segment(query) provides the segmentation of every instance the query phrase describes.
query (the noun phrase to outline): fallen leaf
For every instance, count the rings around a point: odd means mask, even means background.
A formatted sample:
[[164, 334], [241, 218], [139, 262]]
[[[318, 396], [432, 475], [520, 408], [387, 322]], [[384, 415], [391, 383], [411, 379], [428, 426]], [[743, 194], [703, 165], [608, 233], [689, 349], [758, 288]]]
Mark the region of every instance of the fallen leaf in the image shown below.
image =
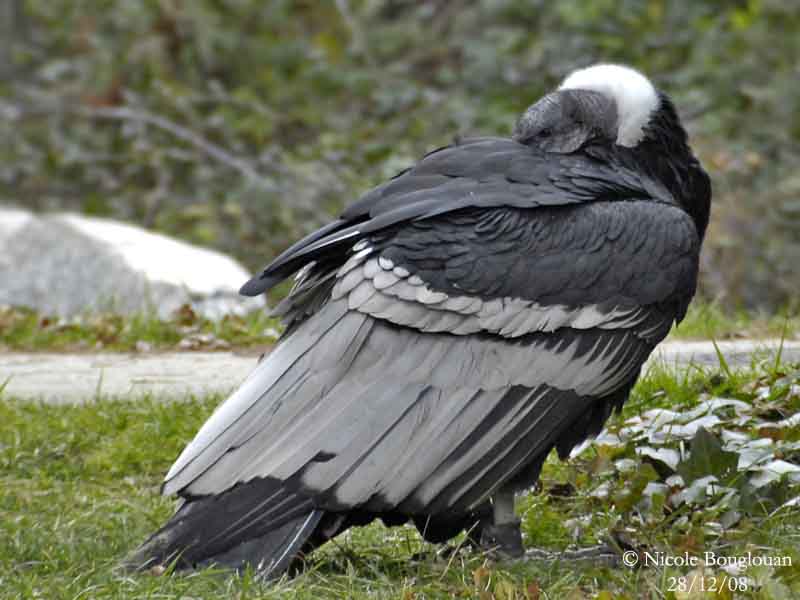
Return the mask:
[[488, 582], [491, 577], [491, 572], [488, 568], [484, 567], [480, 567], [473, 572], [473, 581], [476, 588], [481, 589], [485, 589]]
[[541, 589], [540, 585], [537, 581], [533, 581], [527, 585], [526, 590], [526, 596], [527, 600], [540, 600], [541, 594]]
[[181, 325], [186, 326], [194, 324], [197, 320], [197, 315], [190, 304], [183, 304], [174, 312], [174, 319]]

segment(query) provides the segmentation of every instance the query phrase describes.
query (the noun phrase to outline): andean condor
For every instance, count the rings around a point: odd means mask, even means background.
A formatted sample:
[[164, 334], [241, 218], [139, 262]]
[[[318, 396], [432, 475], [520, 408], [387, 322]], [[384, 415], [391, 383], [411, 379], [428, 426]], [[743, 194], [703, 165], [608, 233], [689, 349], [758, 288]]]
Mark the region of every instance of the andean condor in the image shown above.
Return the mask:
[[535, 483], [544, 460], [553, 448], [564, 458], [576, 444], [599, 432], [610, 413], [624, 403], [647, 357], [685, 313], [696, 287], [699, 251], [709, 217], [710, 181], [692, 152], [672, 101], [639, 73], [625, 66], [597, 65], [571, 73], [558, 89], [531, 106], [518, 122], [512, 138], [488, 137], [465, 139], [434, 152], [348, 207], [338, 219], [290, 247], [241, 289], [246, 296], [260, 294], [297, 271], [293, 290], [277, 309], [287, 326], [277, 346], [208, 420], [167, 473], [162, 493], [179, 495], [183, 501], [174, 516], [137, 551], [130, 561], [139, 566], [176, 561], [181, 568], [215, 564], [239, 568], [250, 565], [266, 577], [283, 573], [295, 559], [347, 529], [379, 518], [391, 525], [412, 521], [427, 540], [440, 543], [471, 527], [477, 540], [514, 557], [522, 552], [519, 524], [513, 513], [514, 493]]

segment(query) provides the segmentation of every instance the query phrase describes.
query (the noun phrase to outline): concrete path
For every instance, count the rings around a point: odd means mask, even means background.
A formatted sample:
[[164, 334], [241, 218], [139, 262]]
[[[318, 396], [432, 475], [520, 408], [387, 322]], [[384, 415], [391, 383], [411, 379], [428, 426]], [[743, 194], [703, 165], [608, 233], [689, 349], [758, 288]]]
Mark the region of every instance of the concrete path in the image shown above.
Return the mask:
[[[185, 352], [137, 354], [113, 353], [88, 354], [22, 353], [0, 353], [0, 387], [5, 383], [3, 397], [38, 399], [53, 403], [68, 403], [81, 402], [101, 396], [140, 396], [148, 393], [161, 398], [175, 398], [212, 393], [227, 394], [241, 383], [256, 364], [258, 356], [218, 352]], [[717, 357], [712, 342], [667, 342], [660, 346], [649, 362], [660, 361], [668, 366], [681, 367], [691, 362], [708, 366], [717, 366]], [[775, 340], [719, 342], [720, 349], [731, 366], [748, 367], [752, 357], [763, 358], [775, 355], [780, 342]], [[785, 362], [800, 362], [800, 341], [785, 342], [782, 355]]]

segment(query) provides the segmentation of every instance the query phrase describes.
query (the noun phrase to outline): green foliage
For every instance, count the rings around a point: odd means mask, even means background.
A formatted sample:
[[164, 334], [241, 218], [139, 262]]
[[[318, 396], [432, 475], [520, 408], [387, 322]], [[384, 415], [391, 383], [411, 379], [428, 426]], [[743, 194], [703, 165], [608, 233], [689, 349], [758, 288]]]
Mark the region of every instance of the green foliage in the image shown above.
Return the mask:
[[690, 484], [699, 479], [711, 475], [717, 478], [719, 482], [730, 483], [737, 475], [738, 454], [724, 450], [719, 439], [703, 427], [700, 427], [691, 442], [691, 455], [676, 466], [677, 473], [682, 477], [685, 483]]
[[0, 199], [39, 209], [70, 209], [123, 218], [235, 254], [254, 270], [280, 249], [425, 152], [463, 133], [508, 133], [517, 115], [573, 67], [601, 60], [629, 63], [644, 70], [678, 101], [698, 152], [714, 179], [715, 204], [703, 266], [702, 293], [730, 305], [797, 307], [797, 282], [800, 278], [800, 182], [795, 166], [800, 158], [800, 93], [794, 68], [800, 59], [800, 14], [791, 3], [767, 0], [733, 2], [645, 0], [545, 2], [541, 0], [433, 0], [422, 3], [394, 0], [353, 1], [221, 0], [124, 2], [8, 0], [1, 26], [0, 71]]

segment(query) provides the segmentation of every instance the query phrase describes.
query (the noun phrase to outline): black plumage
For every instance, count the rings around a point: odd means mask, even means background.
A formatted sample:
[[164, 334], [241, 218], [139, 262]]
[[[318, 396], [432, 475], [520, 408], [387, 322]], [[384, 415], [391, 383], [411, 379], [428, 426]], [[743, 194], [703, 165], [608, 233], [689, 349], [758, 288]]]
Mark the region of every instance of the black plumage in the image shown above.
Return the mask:
[[[427, 539], [439, 542], [477, 524], [479, 539], [497, 541], [513, 554], [520, 550], [518, 526], [501, 509], [512, 493], [535, 482], [544, 459], [554, 447], [563, 458], [576, 444], [599, 432], [611, 412], [623, 404], [649, 354], [685, 312], [695, 290], [700, 246], [708, 220], [711, 184], [687, 145], [686, 135], [668, 98], [617, 66], [621, 86], [613, 89], [591, 83], [549, 94], [521, 117], [513, 139], [475, 137], [435, 151], [346, 209], [339, 219], [293, 245], [241, 289], [246, 294], [259, 294], [298, 270], [294, 289], [276, 309], [288, 326], [277, 347], [208, 421], [168, 473], [163, 492], [179, 494], [185, 500], [170, 522], [139, 549], [129, 562], [141, 566], [178, 557], [182, 567], [216, 563], [238, 568], [249, 563], [270, 577], [285, 571], [297, 557], [348, 528], [380, 517], [390, 525], [412, 520]], [[639, 123], [640, 106], [632, 105], [624, 86], [636, 85], [651, 104]]]

